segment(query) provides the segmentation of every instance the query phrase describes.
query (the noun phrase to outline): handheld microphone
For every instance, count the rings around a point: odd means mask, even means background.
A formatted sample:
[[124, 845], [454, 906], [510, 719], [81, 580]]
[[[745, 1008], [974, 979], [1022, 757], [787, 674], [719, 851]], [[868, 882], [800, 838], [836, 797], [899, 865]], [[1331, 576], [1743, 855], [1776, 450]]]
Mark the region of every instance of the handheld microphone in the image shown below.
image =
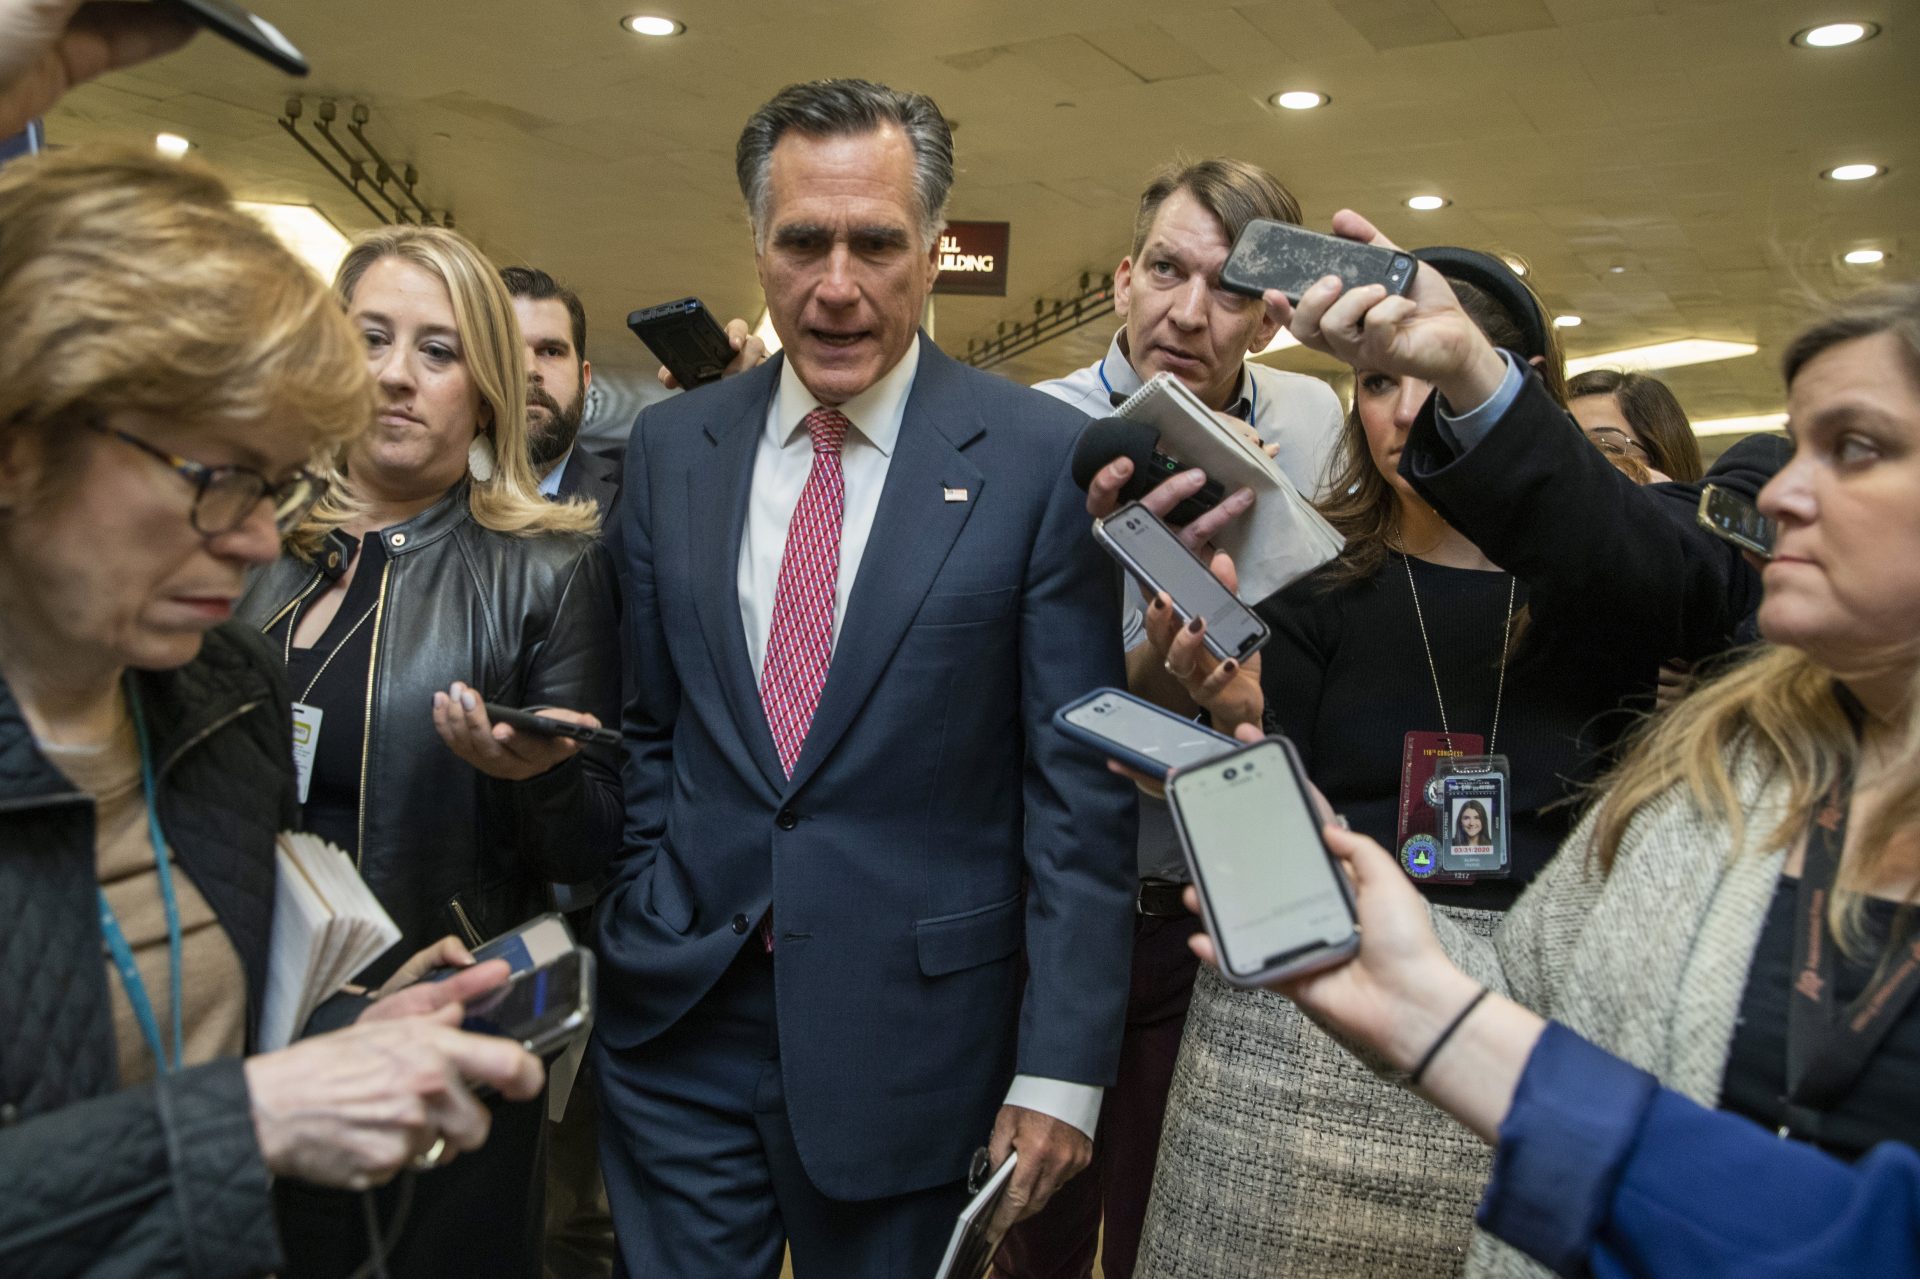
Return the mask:
[[[1119, 493], [1122, 502], [1139, 500], [1165, 480], [1192, 467], [1158, 450], [1159, 434], [1150, 426], [1116, 417], [1106, 417], [1087, 424], [1076, 445], [1071, 466], [1073, 480], [1084, 490], [1089, 489], [1093, 480], [1103, 467], [1122, 456], [1133, 462], [1133, 472]], [[1197, 493], [1176, 505], [1164, 518], [1169, 526], [1182, 527], [1215, 507], [1226, 495], [1224, 485], [1210, 478]]]

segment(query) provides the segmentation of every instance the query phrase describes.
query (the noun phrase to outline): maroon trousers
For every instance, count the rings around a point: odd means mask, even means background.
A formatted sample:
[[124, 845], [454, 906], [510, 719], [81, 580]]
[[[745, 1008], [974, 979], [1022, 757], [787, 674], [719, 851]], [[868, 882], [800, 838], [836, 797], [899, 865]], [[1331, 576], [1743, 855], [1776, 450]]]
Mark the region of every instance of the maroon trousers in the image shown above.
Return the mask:
[[1117, 1080], [1105, 1093], [1090, 1166], [1058, 1191], [1043, 1211], [1012, 1229], [995, 1259], [992, 1279], [1090, 1279], [1100, 1242], [1103, 1213], [1105, 1222], [1104, 1279], [1132, 1279], [1154, 1174], [1167, 1098], [1198, 966], [1185, 941], [1201, 927], [1197, 917], [1169, 918], [1138, 916], [1136, 922], [1127, 1018]]

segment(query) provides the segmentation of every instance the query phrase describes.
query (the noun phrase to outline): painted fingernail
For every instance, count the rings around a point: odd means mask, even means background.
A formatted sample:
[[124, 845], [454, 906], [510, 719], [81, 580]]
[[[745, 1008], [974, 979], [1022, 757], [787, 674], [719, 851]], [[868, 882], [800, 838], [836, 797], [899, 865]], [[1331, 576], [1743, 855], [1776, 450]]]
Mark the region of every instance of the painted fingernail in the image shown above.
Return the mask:
[[459, 695], [462, 706], [469, 711], [475, 710], [476, 702], [472, 692], [464, 688], [461, 688]]
[[1226, 674], [1230, 676], [1237, 672], [1238, 669], [1236, 661], [1229, 659], [1224, 665], [1224, 670]]
[[1200, 617], [1195, 617], [1188, 623], [1186, 628], [1190, 633], [1197, 634], [1201, 633], [1204, 623]]

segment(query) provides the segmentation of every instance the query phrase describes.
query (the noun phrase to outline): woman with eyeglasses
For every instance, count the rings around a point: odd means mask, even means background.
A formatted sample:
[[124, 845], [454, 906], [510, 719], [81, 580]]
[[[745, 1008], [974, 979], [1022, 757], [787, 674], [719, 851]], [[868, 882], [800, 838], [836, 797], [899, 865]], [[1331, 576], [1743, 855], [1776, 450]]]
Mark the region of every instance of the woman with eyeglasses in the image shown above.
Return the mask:
[[[457, 1032], [460, 1002], [505, 978], [499, 963], [378, 1001], [351, 1027], [253, 1057], [270, 949], [277, 832], [298, 823], [281, 666], [252, 628], [227, 624], [248, 572], [274, 559], [280, 537], [318, 496], [311, 455], [364, 431], [372, 394], [353, 332], [324, 288], [200, 170], [155, 159], [70, 152], [10, 164], [0, 176], [0, 918], [0, 1273], [254, 1275], [284, 1265], [268, 1188], [276, 1176], [345, 1187], [378, 1185], [415, 1160], [476, 1148], [490, 1121], [465, 1080], [523, 1098], [539, 1089], [539, 1064], [514, 1044]], [[401, 979], [465, 952], [441, 945], [402, 968]]]
[[1568, 409], [1592, 443], [1608, 454], [1636, 461], [1650, 473], [1641, 481], [1693, 483], [1705, 473], [1697, 442], [1684, 409], [1664, 382], [1645, 374], [1602, 369], [1583, 372], [1568, 381]]
[[[451, 929], [473, 946], [549, 909], [549, 884], [592, 880], [616, 851], [623, 813], [613, 749], [522, 732], [490, 720], [487, 702], [594, 726], [615, 720], [619, 685], [614, 587], [591, 503], [541, 497], [528, 453], [524, 351], [514, 311], [496, 268], [466, 239], [441, 228], [397, 227], [363, 236], [345, 258], [334, 283], [378, 391], [372, 426], [323, 458], [333, 487], [288, 536], [285, 554], [255, 580], [239, 608], [286, 661], [302, 742], [302, 813], [307, 826], [348, 850], [402, 931], [403, 941], [365, 976], [378, 982], [407, 948]], [[394, 1262], [401, 1273], [537, 1274], [539, 1262], [539, 1107], [502, 1107], [487, 1156], [421, 1179]], [[288, 1274], [330, 1276], [351, 1257], [338, 1226], [355, 1205], [289, 1189], [287, 1227], [301, 1242]]]

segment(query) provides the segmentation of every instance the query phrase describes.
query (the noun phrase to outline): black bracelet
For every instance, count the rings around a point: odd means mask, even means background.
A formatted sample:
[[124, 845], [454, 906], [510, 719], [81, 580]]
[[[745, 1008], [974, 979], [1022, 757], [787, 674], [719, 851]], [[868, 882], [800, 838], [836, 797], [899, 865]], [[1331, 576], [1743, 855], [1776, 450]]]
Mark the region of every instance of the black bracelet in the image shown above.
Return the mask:
[[1422, 1057], [1409, 1076], [1409, 1087], [1418, 1088], [1424, 1075], [1438, 1054], [1467, 1018], [1491, 992], [1483, 985], [1477, 993], [1440, 1033]]

